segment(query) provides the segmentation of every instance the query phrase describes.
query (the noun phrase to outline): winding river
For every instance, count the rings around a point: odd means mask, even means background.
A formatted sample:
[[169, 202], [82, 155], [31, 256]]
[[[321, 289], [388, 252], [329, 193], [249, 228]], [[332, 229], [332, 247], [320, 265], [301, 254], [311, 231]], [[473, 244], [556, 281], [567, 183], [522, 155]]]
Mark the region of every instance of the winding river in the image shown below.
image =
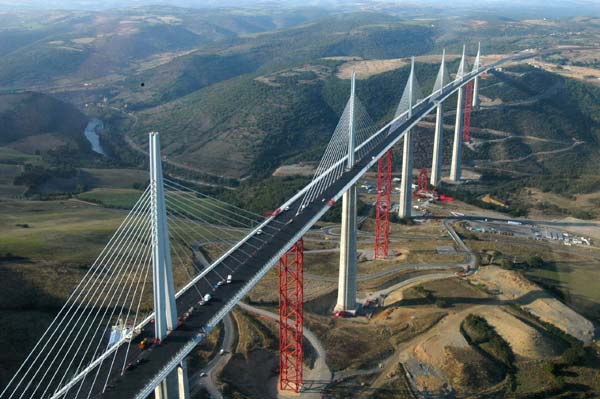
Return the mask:
[[103, 128], [103, 123], [100, 119], [92, 118], [88, 123], [84, 131], [85, 138], [90, 142], [93, 151], [97, 153], [102, 155], [106, 155], [102, 147], [99, 139], [98, 130]]

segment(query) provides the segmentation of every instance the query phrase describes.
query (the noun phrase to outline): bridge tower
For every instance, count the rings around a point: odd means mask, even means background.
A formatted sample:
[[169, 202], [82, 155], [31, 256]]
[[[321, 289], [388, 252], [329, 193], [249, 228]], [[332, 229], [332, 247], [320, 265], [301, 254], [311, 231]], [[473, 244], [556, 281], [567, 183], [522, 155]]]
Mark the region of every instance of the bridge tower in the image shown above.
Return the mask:
[[[458, 90], [456, 112], [455, 128], [450, 176], [450, 180], [456, 183], [460, 182], [461, 178], [463, 136], [462, 138], [463, 117], [464, 87], [461, 86]], [[465, 51], [466, 49], [464, 44], [463, 47], [463, 51], [456, 78], [458, 79], [464, 77], [465, 73]]]
[[[411, 129], [405, 133], [404, 140], [402, 166], [402, 173], [400, 189], [399, 210], [399, 217], [402, 218], [412, 217], [412, 188], [413, 152], [413, 142]], [[407, 101], [408, 113], [408, 118], [412, 117], [412, 109], [416, 102], [416, 93], [415, 86], [417, 86], [414, 68], [414, 57], [411, 58], [411, 69], [405, 92], [407, 96], [403, 95], [405, 101]]]
[[[173, 279], [164, 191], [159, 136], [156, 131], [149, 134], [151, 212], [152, 224], [152, 256], [153, 290], [155, 317], [155, 338], [158, 343], [167, 337], [168, 333], [177, 327], [177, 312]], [[186, 365], [183, 361], [169, 376], [155, 388], [155, 399], [189, 399], [189, 394]]]
[[[357, 226], [356, 220], [357, 214], [357, 194], [356, 185], [352, 185], [343, 195], [342, 208], [342, 217], [340, 251], [340, 265], [337, 302], [335, 308], [336, 311], [354, 311], [356, 307], [356, 282], [357, 260], [357, 250], [356, 246]], [[355, 114], [354, 110], [355, 100], [355, 84], [356, 76], [353, 71], [351, 85], [349, 125], [347, 169], [351, 169], [355, 163]]]
[[[430, 185], [436, 186], [440, 184], [442, 173], [443, 149], [443, 136], [444, 124], [443, 115], [444, 111], [443, 102], [441, 101], [437, 103], [436, 112], [436, 118], [433, 153]], [[441, 63], [437, 78], [432, 92], [441, 94], [445, 85], [449, 83], [449, 79], [445, 65], [445, 50], [444, 48], [442, 55]]]
[[[473, 79], [473, 92], [472, 107], [474, 110], [478, 110], [480, 105], [478, 93], [479, 87], [479, 75]], [[482, 44], [478, 43], [478, 49], [477, 53], [473, 67], [473, 72], [479, 69], [481, 65], [481, 45]]]

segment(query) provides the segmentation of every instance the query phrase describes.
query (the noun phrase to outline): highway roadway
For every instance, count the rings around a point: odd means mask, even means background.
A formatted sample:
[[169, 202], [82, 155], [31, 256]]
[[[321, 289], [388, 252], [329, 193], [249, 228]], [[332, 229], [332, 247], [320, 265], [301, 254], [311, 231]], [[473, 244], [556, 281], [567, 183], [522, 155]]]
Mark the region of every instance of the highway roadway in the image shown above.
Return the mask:
[[232, 357], [233, 345], [236, 339], [237, 333], [237, 329], [235, 326], [230, 312], [223, 319], [223, 340], [220, 347], [225, 353], [215, 355], [204, 367], [189, 377], [190, 394], [193, 397], [198, 393], [201, 387], [204, 387], [211, 397], [215, 399], [224, 399], [216, 384], [218, 375], [223, 369]]
[[[440, 93], [425, 100], [415, 106], [411, 117], [399, 124], [396, 130], [389, 132], [389, 127], [398, 120], [391, 121], [381, 130], [377, 141], [355, 165], [334, 182], [314, 201], [299, 212], [305, 188], [285, 204], [290, 209], [273, 218], [269, 218], [262, 227], [263, 234], [252, 233], [228, 254], [216, 262], [213, 267], [205, 272], [203, 278], [193, 280], [196, 287], [202, 293], [210, 292], [214, 298], [206, 305], [198, 306], [198, 293], [189, 286], [180, 292], [177, 301], [178, 314], [182, 314], [193, 307], [193, 311], [181, 326], [172, 331], [166, 339], [146, 350], [140, 350], [137, 345], [142, 338], [154, 337], [153, 325], [149, 323], [145, 325], [140, 335], [133, 341], [130, 349], [121, 344], [114, 353], [116, 364], [130, 364], [122, 375], [119, 367], [112, 367], [110, 359], [83, 376], [81, 390], [92, 394], [88, 397], [100, 397], [108, 399], [136, 398], [145, 399], [154, 389], [204, 337], [267, 272], [289, 248], [305, 234], [322, 216], [331, 207], [330, 200], [336, 201], [384, 154], [403, 138], [405, 132], [417, 124], [419, 120], [432, 111], [439, 101], [443, 101], [471, 79], [491, 68], [506, 62], [533, 57], [540, 53], [525, 53], [506, 58], [450, 84]], [[53, 398], [66, 397], [76, 397], [78, 380], [75, 376], [69, 384], [57, 391]], [[235, 270], [233, 283], [224, 285], [213, 291], [214, 284], [228, 274]]]

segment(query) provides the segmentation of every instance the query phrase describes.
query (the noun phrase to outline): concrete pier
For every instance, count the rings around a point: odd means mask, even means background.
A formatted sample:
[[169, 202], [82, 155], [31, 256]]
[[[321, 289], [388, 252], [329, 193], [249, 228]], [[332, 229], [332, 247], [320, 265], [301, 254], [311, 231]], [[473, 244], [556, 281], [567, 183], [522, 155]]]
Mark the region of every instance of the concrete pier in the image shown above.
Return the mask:
[[178, 384], [179, 398], [177, 399], [190, 399], [189, 383], [188, 376], [187, 361], [186, 357], [180, 364], [177, 369]]
[[187, 369], [186, 360], [182, 361], [178, 367], [171, 372], [166, 379], [161, 382], [155, 389], [155, 399], [190, 399], [189, 387]]
[[[411, 217], [412, 213], [412, 187], [413, 151], [413, 142], [412, 133], [410, 130], [405, 133], [404, 139], [403, 154], [402, 169], [401, 186], [399, 204], [399, 217], [404, 218]], [[407, 96], [406, 101], [409, 119], [412, 115], [412, 109], [417, 99], [415, 98], [416, 90], [416, 80], [414, 66], [414, 57], [411, 58], [411, 69], [405, 92], [402, 97]], [[403, 97], [401, 104], [406, 100]]]
[[[475, 110], [479, 109], [479, 107], [480, 103], [478, 94], [479, 84], [479, 76], [478, 76], [474, 78], [473, 87], [473, 97], [472, 106]], [[478, 49], [473, 68], [474, 71], [480, 68], [481, 62], [481, 46], [479, 42], [478, 47]]]
[[430, 184], [434, 186], [438, 186], [441, 180], [442, 172], [443, 150], [443, 103], [441, 102], [437, 105], [436, 112], [436, 123], [435, 128], [434, 143], [431, 173]]
[[352, 186], [347, 192], [343, 194], [342, 211], [342, 219], [340, 249], [340, 263], [338, 289], [338, 295], [335, 310], [352, 311], [356, 310], [356, 283], [357, 261], [356, 236], [357, 229], [356, 218], [356, 207], [357, 193], [356, 186]]
[[400, 189], [399, 216], [401, 218], [411, 217], [412, 203], [412, 180], [413, 158], [413, 146], [412, 133], [409, 129], [404, 136], [403, 156], [402, 165], [402, 175]]
[[454, 182], [460, 182], [461, 178], [462, 148], [463, 142], [462, 138], [463, 118], [464, 89], [462, 86], [458, 91], [457, 105], [455, 126], [453, 147], [450, 176], [450, 180]]
[[[456, 115], [454, 138], [451, 166], [450, 177], [450, 181], [457, 183], [461, 181], [462, 151], [463, 142], [462, 138], [463, 122], [464, 98], [464, 86], [458, 90], [457, 100]], [[464, 77], [465, 73], [465, 53], [466, 49], [464, 45], [463, 46], [462, 57], [459, 66], [456, 78], [458, 79]]]
[[479, 77], [475, 77], [473, 81], [473, 97], [472, 104], [473, 110], [475, 110], [479, 109], [479, 107], [480, 103], [478, 94], [479, 82]]
[[[430, 184], [434, 186], [438, 186], [441, 180], [442, 176], [443, 150], [444, 121], [443, 116], [444, 111], [443, 102], [438, 102], [436, 109], [436, 118], [432, 164], [431, 171]], [[449, 83], [449, 79], [445, 65], [445, 49], [443, 49], [439, 72], [434, 85], [433, 93], [442, 93], [445, 86]]]
[[[336, 311], [354, 311], [356, 308], [356, 294], [357, 250], [356, 246], [357, 226], [356, 220], [357, 216], [357, 193], [356, 186], [352, 185], [343, 195], [342, 204], [342, 218], [340, 248], [340, 263], [337, 302], [335, 308]], [[355, 82], [355, 74], [353, 72], [351, 86], [349, 126], [348, 143], [348, 158], [346, 168], [350, 169], [354, 166], [355, 160], [355, 137], [354, 114]]]

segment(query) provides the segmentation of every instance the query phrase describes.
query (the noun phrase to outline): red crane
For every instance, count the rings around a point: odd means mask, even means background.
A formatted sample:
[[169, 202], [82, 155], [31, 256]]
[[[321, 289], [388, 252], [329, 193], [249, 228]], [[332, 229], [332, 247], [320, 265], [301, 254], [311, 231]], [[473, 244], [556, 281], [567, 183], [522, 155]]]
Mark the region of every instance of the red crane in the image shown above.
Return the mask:
[[463, 136], [463, 142], [468, 143], [471, 139], [470, 131], [471, 125], [471, 117], [473, 98], [473, 82], [472, 80], [467, 83], [465, 87], [466, 91], [465, 100], [464, 114], [463, 127], [462, 138]]
[[280, 350], [280, 377], [279, 386], [280, 390], [292, 390], [298, 393], [301, 388], [303, 380], [303, 266], [303, 240], [301, 239], [280, 259], [278, 271], [279, 279], [279, 316]]
[[388, 255], [389, 243], [389, 213], [391, 206], [392, 176], [392, 171], [393, 157], [391, 148], [383, 157], [379, 159], [378, 164], [377, 194], [376, 205], [376, 219], [375, 236], [374, 259], [386, 259]]

